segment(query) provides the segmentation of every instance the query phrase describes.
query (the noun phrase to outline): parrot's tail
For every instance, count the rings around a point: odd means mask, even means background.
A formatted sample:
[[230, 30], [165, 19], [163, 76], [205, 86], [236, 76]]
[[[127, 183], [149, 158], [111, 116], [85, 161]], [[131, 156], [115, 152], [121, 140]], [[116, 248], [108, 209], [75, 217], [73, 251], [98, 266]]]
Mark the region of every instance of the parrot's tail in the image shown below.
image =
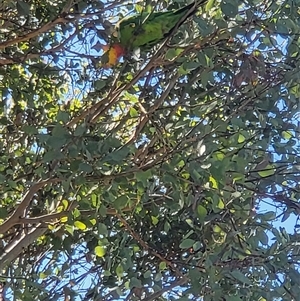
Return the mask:
[[199, 7], [200, 7], [208, 2], [208, 0], [201, 0], [197, 1], [197, 0], [189, 4], [182, 8], [178, 9], [175, 13], [176, 14], [183, 14], [183, 16], [179, 22], [176, 27], [178, 28], [179, 27], [184, 23], [186, 19], [190, 17], [196, 13]]

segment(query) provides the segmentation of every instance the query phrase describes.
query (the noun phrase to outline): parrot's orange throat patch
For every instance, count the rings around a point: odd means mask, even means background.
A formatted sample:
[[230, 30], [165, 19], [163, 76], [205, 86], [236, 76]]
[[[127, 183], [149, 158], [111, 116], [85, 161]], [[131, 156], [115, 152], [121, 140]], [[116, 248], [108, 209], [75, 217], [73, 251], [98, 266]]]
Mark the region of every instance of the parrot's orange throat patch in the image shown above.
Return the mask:
[[104, 45], [103, 48], [104, 52], [105, 50], [105, 55], [107, 55], [107, 63], [104, 65], [107, 67], [111, 67], [115, 65], [116, 65], [119, 60], [125, 53], [125, 49], [119, 44], [114, 44], [112, 45]]

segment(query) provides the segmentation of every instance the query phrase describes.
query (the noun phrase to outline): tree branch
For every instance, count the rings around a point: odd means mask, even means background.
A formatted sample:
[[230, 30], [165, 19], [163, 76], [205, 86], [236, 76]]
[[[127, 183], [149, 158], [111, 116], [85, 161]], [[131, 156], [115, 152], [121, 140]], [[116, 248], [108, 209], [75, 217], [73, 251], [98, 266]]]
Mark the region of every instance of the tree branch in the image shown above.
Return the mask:
[[60, 23], [66, 23], [67, 19], [66, 19], [62, 17], [58, 17], [58, 18], [45, 24], [41, 27], [37, 29], [32, 31], [29, 33], [22, 36], [17, 37], [17, 38], [0, 43], [0, 49], [4, 49], [9, 46], [22, 42], [29, 40], [41, 34], [46, 32], [56, 25]]
[[11, 262], [21, 254], [21, 252], [31, 244], [39, 237], [46, 232], [48, 228], [43, 225], [44, 224], [40, 224], [35, 227], [31, 228], [29, 233], [23, 233], [23, 235], [18, 240], [14, 240], [9, 244], [6, 247], [4, 251], [0, 256], [0, 269], [1, 271]]
[[24, 217], [24, 212], [27, 207], [32, 199], [36, 192], [43, 187], [48, 184], [56, 183], [61, 181], [60, 179], [56, 178], [52, 179], [49, 179], [38, 182], [32, 185], [30, 189], [28, 191], [24, 196], [21, 202], [17, 207], [13, 214], [1, 225], [0, 226], [0, 234], [7, 232], [9, 229], [15, 225], [20, 224], [20, 218]]

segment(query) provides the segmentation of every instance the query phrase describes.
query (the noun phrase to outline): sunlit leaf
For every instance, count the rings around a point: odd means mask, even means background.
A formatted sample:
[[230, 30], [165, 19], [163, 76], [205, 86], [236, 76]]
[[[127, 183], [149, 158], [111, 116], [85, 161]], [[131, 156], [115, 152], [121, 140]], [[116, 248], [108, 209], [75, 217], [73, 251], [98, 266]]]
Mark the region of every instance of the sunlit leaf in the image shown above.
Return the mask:
[[74, 226], [80, 230], [85, 230], [87, 228], [86, 224], [82, 223], [84, 222], [79, 221], [75, 221], [74, 224]]
[[162, 261], [161, 263], [160, 261], [159, 268], [161, 270], [162, 270], [166, 269], [167, 265], [166, 262]]
[[101, 257], [103, 257], [106, 253], [106, 249], [104, 247], [100, 246], [96, 246], [94, 250], [94, 251], [96, 255], [96, 256]]
[[258, 174], [262, 177], [267, 177], [275, 174], [276, 169], [272, 166], [274, 165], [270, 165], [270, 164], [266, 166], [264, 170], [258, 171]]

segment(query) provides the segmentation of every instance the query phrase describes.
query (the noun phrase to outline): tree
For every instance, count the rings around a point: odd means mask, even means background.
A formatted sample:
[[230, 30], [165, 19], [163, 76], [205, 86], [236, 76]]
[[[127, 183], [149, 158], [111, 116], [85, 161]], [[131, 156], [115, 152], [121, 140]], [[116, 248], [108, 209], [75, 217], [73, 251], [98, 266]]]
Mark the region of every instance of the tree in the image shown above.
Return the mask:
[[[1, 24], [0, 63], [2, 103], [0, 124], [1, 138], [0, 176], [1, 184], [0, 230], [1, 236], [0, 266], [8, 300], [258, 300], [299, 300], [299, 236], [298, 232], [299, 198], [299, 130], [298, 126], [299, 94], [299, 1], [211, 1], [194, 16], [182, 25], [174, 35], [147, 53], [128, 57], [112, 70], [99, 67], [105, 60], [99, 45], [109, 41], [113, 21], [131, 13], [149, 9], [160, 10], [180, 7], [184, 3], [168, 2], [140, 2], [135, 5], [120, 2], [80, 1], [18, 1], [2, 1], [0, 19]], [[284, 226], [294, 223], [294, 232], [287, 231]]]

